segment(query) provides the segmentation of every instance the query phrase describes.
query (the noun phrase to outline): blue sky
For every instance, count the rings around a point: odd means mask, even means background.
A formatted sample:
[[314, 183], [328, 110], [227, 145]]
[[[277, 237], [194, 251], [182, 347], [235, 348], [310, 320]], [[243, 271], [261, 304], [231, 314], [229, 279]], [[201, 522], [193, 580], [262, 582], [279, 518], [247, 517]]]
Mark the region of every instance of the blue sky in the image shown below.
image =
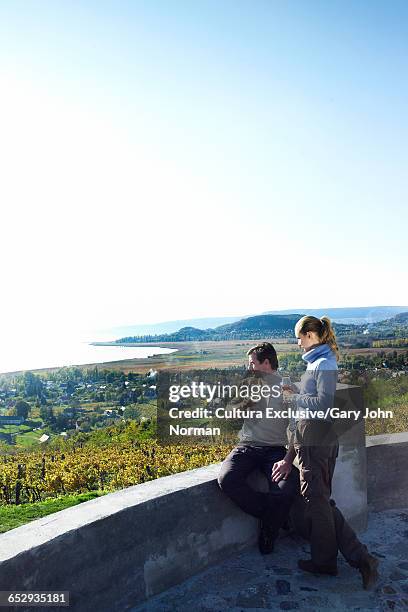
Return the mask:
[[179, 318], [252, 313], [282, 308], [406, 304], [406, 230], [408, 109], [408, 4], [399, 1], [303, 2], [178, 1], [168, 2], [2, 2], [0, 6], [0, 126], [1, 130], [0, 155], [4, 176], [0, 190], [8, 230], [2, 240], [3, 276], [10, 298], [3, 303], [8, 328], [24, 320], [27, 325], [58, 325], [61, 319], [75, 326], [121, 325]]

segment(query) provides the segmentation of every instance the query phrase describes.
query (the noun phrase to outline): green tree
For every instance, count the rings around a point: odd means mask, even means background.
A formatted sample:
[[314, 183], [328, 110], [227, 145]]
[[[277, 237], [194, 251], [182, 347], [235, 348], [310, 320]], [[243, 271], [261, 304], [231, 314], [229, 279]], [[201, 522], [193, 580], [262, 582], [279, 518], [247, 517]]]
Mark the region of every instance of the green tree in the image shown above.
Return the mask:
[[43, 392], [43, 384], [41, 378], [29, 371], [24, 372], [24, 393], [26, 397], [41, 396]]
[[26, 420], [31, 409], [31, 407], [29, 403], [23, 400], [18, 400], [15, 405], [14, 407], [15, 413], [17, 416], [22, 417]]
[[139, 419], [141, 415], [141, 413], [139, 409], [134, 406], [127, 406], [123, 414], [124, 418], [127, 419]]

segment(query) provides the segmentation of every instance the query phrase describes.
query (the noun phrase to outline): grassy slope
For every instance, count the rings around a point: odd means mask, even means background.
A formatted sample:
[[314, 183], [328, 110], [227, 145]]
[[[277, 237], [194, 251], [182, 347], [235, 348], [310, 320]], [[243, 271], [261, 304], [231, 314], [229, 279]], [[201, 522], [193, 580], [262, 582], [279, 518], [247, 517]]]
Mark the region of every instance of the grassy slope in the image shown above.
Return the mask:
[[83, 493], [76, 495], [68, 495], [53, 499], [49, 499], [39, 502], [29, 504], [4, 506], [0, 506], [0, 534], [37, 519], [100, 496], [106, 494], [101, 491], [91, 491], [93, 492]]

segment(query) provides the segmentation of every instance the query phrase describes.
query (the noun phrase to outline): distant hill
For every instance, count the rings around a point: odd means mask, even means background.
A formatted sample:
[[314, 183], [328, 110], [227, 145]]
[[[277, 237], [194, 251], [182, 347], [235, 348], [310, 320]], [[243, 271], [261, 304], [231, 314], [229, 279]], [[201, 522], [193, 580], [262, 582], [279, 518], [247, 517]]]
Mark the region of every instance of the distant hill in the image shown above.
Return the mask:
[[403, 336], [408, 337], [408, 310], [407, 312], [399, 313], [393, 317], [373, 324], [368, 327], [368, 333], [373, 336], [390, 337], [399, 337]]
[[394, 315], [408, 311], [408, 306], [369, 306], [367, 307], [325, 308], [313, 309], [295, 308], [288, 310], [275, 310], [262, 313], [250, 313], [233, 317], [213, 317], [167, 321], [148, 324], [139, 324], [124, 326], [120, 326], [100, 331], [99, 335], [107, 338], [169, 334], [177, 332], [187, 327], [203, 330], [213, 329], [220, 326], [256, 316], [272, 314], [277, 315], [291, 315], [298, 312], [303, 312], [320, 317], [327, 314], [334, 322], [346, 324], [370, 324], [393, 317]]
[[214, 331], [218, 333], [232, 333], [232, 334], [249, 331], [248, 332], [256, 331], [271, 333], [272, 331], [277, 332], [291, 330], [293, 334], [293, 329], [296, 323], [303, 315], [299, 314], [289, 314], [287, 315], [259, 315], [245, 318], [235, 322], [217, 327]]
[[[282, 338], [294, 338], [294, 327], [297, 321], [301, 318], [302, 314], [290, 314], [288, 315], [261, 315], [245, 318], [235, 322], [219, 326], [213, 329], [201, 330], [190, 326], [184, 327], [176, 332], [169, 334], [163, 334], [125, 337], [115, 341], [117, 343], [140, 343], [153, 342], [158, 343], [169, 342], [233, 340], [238, 339], [258, 339], [267, 337]], [[337, 334], [342, 335], [353, 333], [362, 332], [362, 328], [352, 325], [334, 324], [335, 329]]]
[[288, 314], [299, 310], [308, 314], [319, 317], [326, 315], [333, 321], [340, 323], [349, 323], [362, 325], [369, 324], [388, 319], [397, 314], [408, 311], [408, 306], [368, 306], [366, 307], [325, 308], [313, 309], [296, 309], [280, 311], [269, 311], [263, 314]]
[[181, 329], [187, 327], [193, 327], [197, 329], [205, 329], [214, 328], [218, 326], [236, 321], [242, 318], [241, 316], [229, 317], [212, 317], [192, 319], [186, 319], [146, 324], [140, 324], [110, 328], [106, 330], [99, 330], [102, 335], [107, 337], [130, 336], [165, 334], [176, 332]]

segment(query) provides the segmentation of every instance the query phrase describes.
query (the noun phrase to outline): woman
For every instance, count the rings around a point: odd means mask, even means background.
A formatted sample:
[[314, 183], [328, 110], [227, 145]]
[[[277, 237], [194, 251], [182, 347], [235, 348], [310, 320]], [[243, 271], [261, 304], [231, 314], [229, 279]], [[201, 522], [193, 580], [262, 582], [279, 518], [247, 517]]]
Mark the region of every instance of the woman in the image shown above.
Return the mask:
[[332, 480], [338, 449], [338, 441], [332, 425], [330, 410], [333, 406], [338, 374], [338, 349], [334, 333], [330, 320], [326, 317], [303, 316], [296, 324], [295, 331], [299, 346], [304, 350], [302, 358], [307, 364], [306, 372], [302, 377], [298, 394], [290, 387], [284, 387], [285, 392], [290, 395], [291, 410], [298, 413], [292, 443], [285, 458], [274, 465], [272, 477], [275, 482], [290, 473], [293, 460], [296, 454], [300, 471], [301, 492], [304, 504], [304, 519], [311, 542], [311, 560], [298, 560], [299, 568], [310, 572], [337, 575], [337, 554], [339, 548], [350, 564], [362, 573], [364, 589], [377, 580], [377, 560], [369, 554], [366, 548], [357, 538], [354, 532], [330, 498]]

